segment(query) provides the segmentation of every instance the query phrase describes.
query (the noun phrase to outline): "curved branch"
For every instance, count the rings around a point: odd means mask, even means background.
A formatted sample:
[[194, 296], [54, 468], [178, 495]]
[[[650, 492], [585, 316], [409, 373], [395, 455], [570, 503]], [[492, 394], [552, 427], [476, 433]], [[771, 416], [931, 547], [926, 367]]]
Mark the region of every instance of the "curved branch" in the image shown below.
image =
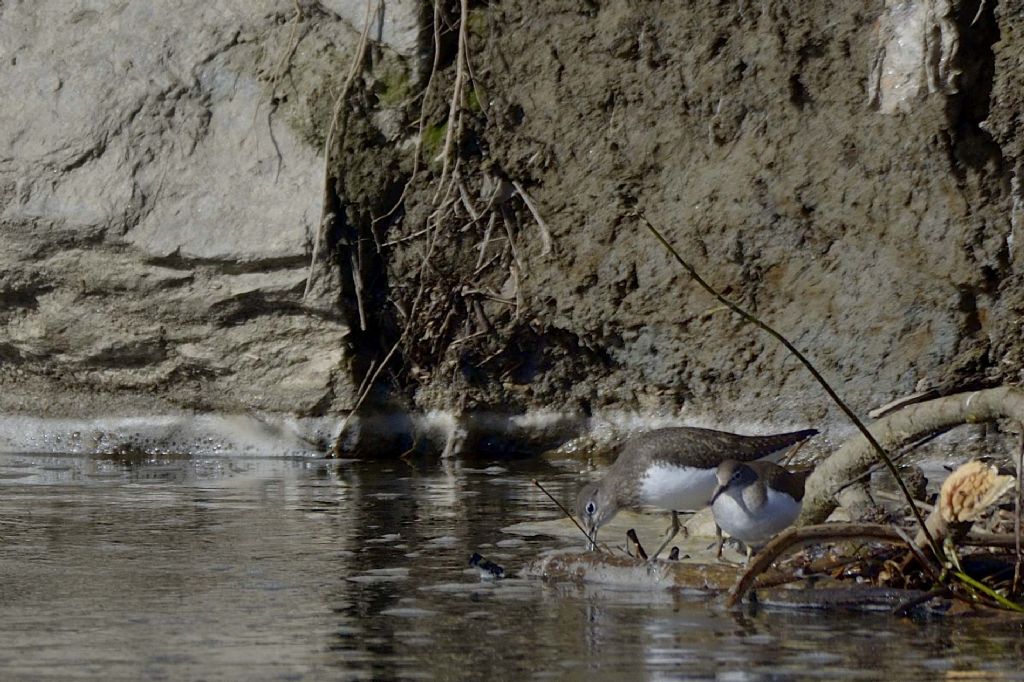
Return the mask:
[[[1024, 392], [1014, 387], [1000, 387], [953, 395], [907, 406], [878, 420], [869, 427], [872, 436], [886, 449], [890, 451], [933, 432], [945, 430], [961, 424], [984, 422], [1000, 418], [1024, 419]], [[845, 442], [834, 454], [819, 464], [807, 480], [802, 513], [796, 524], [804, 526], [823, 522], [837, 506], [835, 496], [842, 484], [861, 474], [878, 459], [876, 452], [861, 434]]]
[[[755, 579], [767, 571], [776, 559], [788, 550], [815, 542], [827, 542], [857, 540], [870, 540], [905, 545], [922, 560], [920, 551], [905, 534], [891, 526], [879, 524], [849, 524], [830, 523], [810, 526], [790, 528], [778, 535], [759, 552], [728, 593], [725, 604], [729, 608], [735, 606], [750, 588]], [[959, 542], [964, 545], [983, 547], [1015, 548], [1016, 544], [1016, 534], [971, 533]], [[927, 567], [928, 563], [925, 559], [921, 564]]]
[[778, 557], [791, 548], [814, 542], [853, 540], [871, 540], [902, 544], [906, 544], [904, 539], [890, 526], [878, 524], [823, 524], [796, 528], [790, 528], [778, 535], [761, 550], [730, 590], [726, 598], [725, 607], [730, 608], [736, 605], [750, 588], [754, 580], [769, 568]]

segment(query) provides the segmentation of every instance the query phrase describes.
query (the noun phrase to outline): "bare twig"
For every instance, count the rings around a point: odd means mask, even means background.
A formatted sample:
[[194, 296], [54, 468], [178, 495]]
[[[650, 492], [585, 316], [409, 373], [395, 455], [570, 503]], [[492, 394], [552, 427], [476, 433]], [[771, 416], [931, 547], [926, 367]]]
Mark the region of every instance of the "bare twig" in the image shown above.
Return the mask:
[[[884, 463], [877, 463], [866, 470], [835, 486], [834, 494], [837, 494], [846, 488], [857, 483], [864, 482], [868, 479], [876, 472], [884, 468]], [[918, 448], [933, 440], [944, 433], [940, 430], [939, 432], [931, 433], [905, 446], [903, 451], [891, 456], [893, 463], [900, 461]]]
[[344, 434], [349, 423], [361, 407], [376, 381], [411, 332], [415, 319], [415, 313], [422, 300], [426, 285], [425, 273], [436, 246], [438, 227], [436, 210], [430, 219], [434, 221], [433, 228], [430, 234], [427, 250], [420, 264], [417, 291], [409, 311], [403, 331], [374, 371], [367, 382], [364, 389], [359, 393], [356, 403], [342, 422], [332, 450], [334, 456], [340, 456]]
[[361, 260], [359, 256], [360, 248], [358, 240], [350, 252], [350, 260], [352, 272], [353, 284], [354, 292], [356, 296], [358, 316], [359, 316], [360, 330], [365, 332], [368, 329], [363, 297], [363, 285], [361, 265]]
[[868, 412], [868, 416], [872, 419], [877, 419], [911, 404], [938, 397], [938, 393], [934, 390], [928, 390], [919, 392], [906, 396], [902, 396]]
[[972, 20], [970, 25], [972, 26], [978, 21], [982, 14], [985, 8], [985, 0], [982, 0], [979, 5], [977, 12]]
[[388, 241], [383, 243], [381, 247], [387, 247], [396, 245], [416, 238], [425, 234], [429, 233], [431, 228], [427, 227], [406, 236]]
[[513, 257], [513, 261], [509, 266], [510, 274], [515, 290], [515, 296], [516, 304], [514, 316], [514, 320], [518, 321], [520, 317], [520, 312], [523, 302], [523, 298], [520, 285], [520, 279], [519, 274], [522, 270], [522, 266], [515, 243], [511, 227], [507, 218], [505, 208], [503, 205], [502, 210], [502, 219], [506, 232], [510, 249]]
[[[1024, 392], [1015, 387], [997, 387], [947, 396], [930, 401], [907, 406], [878, 420], [869, 427], [873, 435], [888, 448], [895, 449], [937, 431], [944, 431], [961, 424], [985, 422], [1003, 418], [1024, 422]], [[819, 463], [814, 472], [808, 480], [799, 523], [809, 525], [823, 522], [837, 506], [833, 490], [836, 484], [848, 480], [877, 462], [875, 451], [865, 439], [857, 437], [849, 440], [827, 459]]]
[[480, 271], [485, 255], [487, 247], [490, 243], [493, 227], [496, 221], [497, 213], [491, 212], [483, 237], [479, 247], [479, 255], [476, 263], [474, 275]]
[[334, 103], [332, 116], [324, 144], [323, 187], [323, 195], [320, 218], [317, 225], [309, 270], [303, 295], [303, 301], [308, 297], [311, 289], [322, 241], [329, 230], [330, 222], [328, 209], [330, 190], [332, 152], [335, 139], [335, 131], [340, 122], [341, 127], [337, 137], [343, 139], [347, 130], [347, 115], [342, 117], [343, 105], [356, 76], [362, 68], [367, 50], [369, 32], [375, 15], [374, 0], [367, 0], [363, 29], [345, 81]]
[[[638, 557], [643, 560], [648, 560], [648, 556], [637, 536], [635, 529], [629, 529], [627, 532], [627, 547], [630, 546], [635, 547]], [[628, 548], [626, 553], [632, 555]]]
[[299, 44], [298, 33], [299, 26], [303, 16], [303, 10], [298, 0], [294, 0], [295, 12], [291, 23], [291, 27], [286, 45], [275, 67], [270, 80], [270, 88], [272, 95], [277, 84], [284, 75], [286, 65], [294, 54]]
[[800, 450], [810, 441], [807, 440], [803, 440], [790, 448], [783, 457], [782, 465], [788, 467], [795, 459]]
[[359, 392], [356, 403], [342, 421], [332, 451], [333, 456], [337, 457], [341, 455], [343, 439], [349, 423], [358, 411], [369, 394], [374, 384], [379, 376], [399, 347], [401, 341], [401, 337], [393, 346], [375, 370], [369, 372], [363, 384], [363, 389]]
[[413, 168], [399, 198], [389, 210], [374, 220], [374, 224], [388, 218], [402, 205], [411, 184], [418, 172], [427, 117], [426, 111], [432, 86], [439, 67], [441, 56], [441, 43], [440, 39], [441, 23], [441, 0], [433, 0], [433, 37], [434, 49], [431, 70], [421, 95], [420, 112], [418, 123], [418, 129], [413, 152]]
[[502, 220], [505, 230], [511, 252], [516, 265], [520, 268], [522, 268], [522, 263], [519, 257], [518, 251], [510, 222], [508, 218], [508, 212], [503, 205], [501, 209]]
[[941, 556], [941, 550], [935, 543], [926, 527], [924, 518], [913, 502], [913, 498], [899, 474], [898, 470], [886, 452], [864, 424], [801, 351], [796, 348], [787, 338], [758, 318], [724, 296], [704, 280], [690, 264], [684, 260], [667, 240], [647, 219], [643, 213], [638, 215], [647, 227], [675, 259], [701, 287], [745, 320], [755, 325], [776, 339], [793, 355], [799, 360], [835, 403], [854, 424], [885, 464], [894, 478], [907, 501], [920, 527], [925, 534], [936, 556]]
[[479, 331], [457, 339], [452, 342], [448, 347], [450, 348], [470, 341], [474, 339], [479, 337], [488, 335], [491, 332], [485, 331]]
[[989, 533], [972, 531], [966, 537], [959, 539], [959, 544], [968, 546], [985, 547], [993, 547], [1007, 549], [1016, 549], [1017, 543], [1017, 538], [1016, 533]]
[[553, 496], [543, 487], [537, 479], [531, 479], [532, 484], [541, 490], [548, 498], [552, 500], [556, 505], [573, 523], [584, 535], [590, 543], [591, 539], [586, 531], [566, 508]]
[[[905, 501], [901, 496], [890, 493], [884, 490], [876, 490], [871, 493], [876, 497], [881, 499], [899, 503]], [[919, 500], [915, 500], [913, 503], [923, 511], [930, 512], [934, 509], [935, 506]]]
[[541, 232], [542, 248], [542, 254], [547, 256], [552, 250], [552, 239], [550, 231], [545, 221], [531, 199], [529, 195], [518, 181], [512, 180], [512, 184], [528, 209], [531, 213]]
[[468, 0], [460, 0], [460, 18], [456, 59], [456, 73], [450, 105], [445, 141], [442, 151], [442, 169], [438, 192], [443, 186], [448, 175], [455, 140], [461, 137], [462, 118], [461, 109], [465, 76], [465, 65], [467, 57]]
[[357, 394], [362, 394], [369, 384], [369, 379], [373, 374], [376, 363], [376, 360], [371, 360], [370, 364], [360, 384]]
[[503, 254], [499, 253], [493, 256], [485, 263], [480, 266], [473, 272], [472, 276], [475, 277], [483, 272], [496, 262], [500, 260]]
[[[458, 185], [459, 193], [464, 207], [472, 220], [471, 225], [480, 219], [480, 215], [473, 204], [463, 183], [461, 181]], [[468, 229], [469, 225], [466, 226]]]
[[1024, 465], [1024, 421], [1020, 425], [1020, 437], [1016, 467], [1016, 493], [1014, 499], [1015, 504], [1014, 517], [1014, 529], [1016, 557], [1014, 575], [1011, 593], [1017, 594], [1021, 584], [1022, 560], [1021, 533], [1022, 481]]
[[[910, 550], [910, 554], [917, 558], [922, 567], [931, 575], [933, 580], [939, 584], [943, 584], [941, 569], [937, 569], [924, 553], [918, 545], [911, 539], [907, 533], [898, 527], [893, 527], [897, 534], [907, 545]], [[909, 559], [903, 563], [902, 568], [904, 569], [910, 564]]]

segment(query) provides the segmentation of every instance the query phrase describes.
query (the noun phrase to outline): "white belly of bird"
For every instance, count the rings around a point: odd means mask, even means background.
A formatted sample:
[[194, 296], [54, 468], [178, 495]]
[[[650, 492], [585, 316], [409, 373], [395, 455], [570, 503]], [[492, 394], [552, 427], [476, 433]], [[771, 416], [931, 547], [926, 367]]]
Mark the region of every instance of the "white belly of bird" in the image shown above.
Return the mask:
[[645, 504], [667, 510], [690, 511], [702, 509], [707, 506], [717, 484], [715, 470], [663, 465], [655, 465], [648, 468], [641, 482], [640, 495]]
[[724, 493], [717, 498], [712, 508], [715, 520], [719, 526], [726, 534], [747, 544], [759, 545], [765, 543], [773, 536], [786, 528], [794, 522], [801, 511], [802, 503], [769, 488], [765, 504], [757, 510], [749, 510], [740, 494]]

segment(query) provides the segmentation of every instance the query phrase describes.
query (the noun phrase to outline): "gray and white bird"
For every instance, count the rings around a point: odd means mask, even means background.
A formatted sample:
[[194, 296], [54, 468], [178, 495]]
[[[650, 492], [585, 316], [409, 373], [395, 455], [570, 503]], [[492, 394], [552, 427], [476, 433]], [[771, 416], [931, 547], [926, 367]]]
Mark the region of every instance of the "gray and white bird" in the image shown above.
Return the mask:
[[672, 520], [667, 539], [652, 556], [652, 561], [668, 545], [681, 527], [677, 512], [698, 510], [707, 507], [718, 483], [716, 472], [720, 464], [725, 460], [752, 461], [769, 456], [815, 435], [818, 431], [810, 429], [774, 435], [748, 436], [707, 429], [687, 427], [675, 427], [654, 430], [628, 439], [621, 445], [619, 455], [603, 479], [584, 487], [577, 497], [577, 513], [590, 539], [590, 548], [595, 547], [598, 530], [624, 508], [633, 509], [649, 506], [671, 511]]
[[[767, 461], [743, 462], [728, 459], [719, 465], [716, 472], [717, 485], [710, 500], [712, 510], [717, 526], [732, 538], [742, 541], [747, 548], [747, 561], [753, 552], [794, 522], [801, 512], [806, 480], [811, 470], [791, 472], [776, 464]], [[719, 543], [719, 557], [722, 551]]]

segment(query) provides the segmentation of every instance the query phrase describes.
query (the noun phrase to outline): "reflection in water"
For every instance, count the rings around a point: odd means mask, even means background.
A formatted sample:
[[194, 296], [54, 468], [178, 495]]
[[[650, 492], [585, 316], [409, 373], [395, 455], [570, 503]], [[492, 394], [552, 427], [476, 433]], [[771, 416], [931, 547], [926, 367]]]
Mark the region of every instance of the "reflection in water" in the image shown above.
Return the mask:
[[755, 679], [807, 676], [860, 678], [929, 676], [1015, 678], [1024, 647], [1019, 627], [972, 621], [917, 623], [887, 617], [762, 611], [724, 613], [713, 600], [656, 592], [549, 584], [519, 579], [484, 581], [465, 564], [474, 550], [512, 570], [561, 541], [512, 538], [499, 530], [513, 523], [555, 517], [550, 504], [530, 483], [531, 476], [542, 476], [555, 496], [569, 500], [577, 488], [576, 474], [536, 463], [447, 467], [273, 459], [189, 459], [117, 462], [84, 458], [0, 455], [0, 571], [0, 662], [6, 679], [124, 678], [219, 679], [565, 678], [621, 679], [625, 677]]

